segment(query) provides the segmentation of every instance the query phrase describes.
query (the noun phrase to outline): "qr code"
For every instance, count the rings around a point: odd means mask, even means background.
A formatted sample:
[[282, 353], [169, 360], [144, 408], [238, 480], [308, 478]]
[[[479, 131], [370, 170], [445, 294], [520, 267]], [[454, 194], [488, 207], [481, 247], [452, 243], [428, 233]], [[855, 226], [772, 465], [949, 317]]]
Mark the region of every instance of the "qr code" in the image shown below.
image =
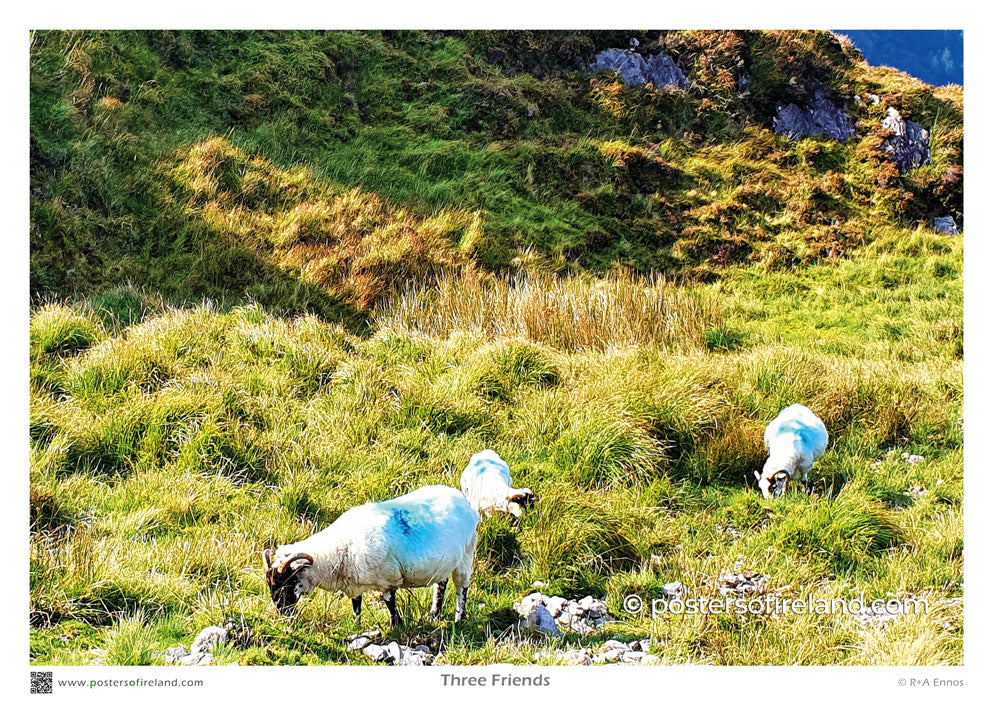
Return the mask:
[[30, 694], [52, 694], [52, 688], [53, 672], [49, 671], [30, 671], [31, 685]]

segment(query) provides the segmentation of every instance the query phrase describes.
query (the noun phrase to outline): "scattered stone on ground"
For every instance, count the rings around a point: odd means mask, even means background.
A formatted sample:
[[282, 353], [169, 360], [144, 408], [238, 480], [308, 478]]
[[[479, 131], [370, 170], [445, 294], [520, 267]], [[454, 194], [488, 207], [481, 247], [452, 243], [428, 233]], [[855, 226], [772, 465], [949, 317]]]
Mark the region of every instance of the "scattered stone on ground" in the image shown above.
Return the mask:
[[907, 452], [903, 452], [901, 457], [908, 463], [912, 465], [922, 462], [926, 459], [922, 456], [918, 455], [914, 455]]
[[930, 159], [929, 142], [929, 133], [921, 125], [911, 121], [906, 121], [896, 109], [890, 107], [882, 123], [883, 127], [894, 133], [885, 139], [882, 145], [883, 150], [893, 156], [901, 173], [903, 173], [926, 164]]
[[880, 626], [885, 629], [890, 621], [902, 615], [902, 612], [891, 612], [873, 609], [868, 606], [858, 611], [850, 613], [858, 624], [864, 628], [876, 624]]
[[754, 572], [744, 573], [737, 573], [725, 572], [720, 575], [718, 582], [720, 593], [725, 596], [732, 594], [741, 596], [751, 594], [761, 594], [765, 592], [769, 581], [768, 577]]
[[835, 140], [847, 140], [856, 134], [851, 120], [843, 110], [825, 97], [824, 93], [819, 91], [805, 109], [793, 103], [778, 107], [773, 121], [775, 133], [796, 140], [818, 135], [826, 135]]
[[361, 650], [372, 643], [381, 641], [382, 637], [381, 630], [376, 630], [368, 631], [361, 633], [348, 636], [345, 640], [348, 644], [347, 649], [352, 651], [357, 650]]
[[221, 644], [227, 641], [229, 633], [227, 629], [219, 626], [211, 626], [202, 630], [195, 639], [190, 650], [193, 654], [210, 652], [216, 645]]
[[621, 49], [608, 49], [597, 54], [594, 62], [589, 69], [590, 74], [605, 70], [614, 70], [618, 71], [621, 82], [628, 86], [639, 86], [651, 83], [656, 87], [674, 87], [683, 88], [688, 85], [686, 78], [680, 68], [667, 56], [663, 54], [651, 56], [647, 59], [635, 52]]
[[685, 593], [686, 589], [682, 582], [677, 580], [663, 585], [663, 593], [667, 598], [674, 599], [680, 599]]
[[591, 596], [587, 596], [579, 600], [570, 600], [557, 596], [547, 596], [538, 592], [534, 592], [512, 606], [525, 620], [525, 627], [535, 628], [554, 637], [561, 637], [563, 628], [566, 632], [575, 632], [584, 635], [611, 621], [607, 607], [603, 602]]
[[934, 219], [934, 228], [935, 232], [940, 234], [957, 235], [960, 233], [958, 229], [955, 221], [952, 216], [945, 216], [943, 217], [938, 217]]
[[167, 649], [162, 655], [166, 662], [188, 666], [201, 666], [211, 664], [214, 658], [213, 654], [209, 652], [192, 652], [183, 645]]
[[724, 534], [734, 541], [741, 537], [742, 533], [729, 524], [718, 524], [715, 530]]
[[214, 660], [213, 650], [219, 645], [229, 643], [238, 647], [245, 647], [252, 644], [253, 637], [251, 631], [243, 621], [239, 624], [229, 620], [224, 626], [210, 626], [204, 629], [197, 635], [189, 650], [183, 645], [170, 648], [161, 653], [155, 653], [169, 663], [190, 666], [200, 666], [212, 664]]
[[585, 647], [563, 651], [547, 651], [539, 653], [538, 658], [551, 658], [572, 665], [584, 665], [615, 663], [625, 665], [657, 665], [662, 662], [658, 656], [650, 654], [650, 641], [646, 639], [634, 641], [628, 643], [612, 639], [604, 642], [601, 646], [599, 652], [594, 653], [593, 648]]
[[430, 665], [435, 658], [427, 645], [407, 646], [394, 641], [390, 642], [383, 642], [381, 631], [373, 630], [346, 637], [347, 649], [351, 651], [361, 650], [364, 655], [375, 662], [384, 662], [397, 666], [423, 666]]

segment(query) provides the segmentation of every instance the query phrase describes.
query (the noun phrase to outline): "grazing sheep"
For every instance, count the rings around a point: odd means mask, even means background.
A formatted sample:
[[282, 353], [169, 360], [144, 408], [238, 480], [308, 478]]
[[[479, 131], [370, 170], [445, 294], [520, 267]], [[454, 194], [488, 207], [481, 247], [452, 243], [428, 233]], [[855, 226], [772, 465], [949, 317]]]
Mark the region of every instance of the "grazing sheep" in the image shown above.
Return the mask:
[[327, 528], [299, 542], [281, 546], [274, 552], [270, 549], [263, 553], [267, 581], [274, 604], [281, 615], [292, 615], [301, 596], [316, 588], [342, 592], [351, 598], [355, 617], [360, 616], [362, 593], [372, 590], [382, 591], [394, 627], [400, 623], [395, 600], [396, 589], [435, 585], [431, 614], [439, 615], [448, 578], [457, 586], [456, 623], [464, 618], [467, 590], [472, 572], [477, 542], [476, 527], [481, 518], [461, 493], [450, 486], [427, 486], [395, 499], [377, 503], [369, 503], [349, 509]]
[[533, 503], [536, 498], [530, 489], [513, 489], [509, 466], [494, 450], [485, 450], [473, 455], [461, 476], [460, 485], [463, 493], [473, 507], [483, 516], [493, 512], [508, 512], [519, 518], [523, 512], [523, 508]]
[[807, 474], [816, 459], [823, 455], [828, 442], [828, 434], [822, 421], [805, 406], [794, 404], [782, 410], [765, 430], [764, 441], [769, 454], [761, 474], [756, 470], [754, 474], [765, 499], [782, 495], [790, 478], [794, 478], [799, 470], [801, 480], [807, 487]]

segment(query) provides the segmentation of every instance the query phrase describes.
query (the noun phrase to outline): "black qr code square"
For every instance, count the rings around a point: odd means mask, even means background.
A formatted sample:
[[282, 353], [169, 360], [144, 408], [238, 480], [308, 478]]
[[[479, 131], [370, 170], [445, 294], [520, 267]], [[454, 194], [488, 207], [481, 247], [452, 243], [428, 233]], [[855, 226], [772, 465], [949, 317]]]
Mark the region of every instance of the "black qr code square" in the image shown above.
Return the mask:
[[30, 671], [31, 685], [30, 694], [52, 694], [52, 688], [53, 672], [49, 671]]

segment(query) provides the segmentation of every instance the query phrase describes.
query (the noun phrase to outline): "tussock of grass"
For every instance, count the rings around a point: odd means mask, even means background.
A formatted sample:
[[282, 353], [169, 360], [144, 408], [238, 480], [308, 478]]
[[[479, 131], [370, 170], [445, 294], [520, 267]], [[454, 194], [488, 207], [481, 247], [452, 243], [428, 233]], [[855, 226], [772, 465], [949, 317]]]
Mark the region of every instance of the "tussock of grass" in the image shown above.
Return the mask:
[[569, 351], [624, 346], [689, 348], [702, 345], [706, 327], [719, 321], [718, 307], [706, 299], [659, 277], [641, 280], [621, 275], [598, 280], [522, 274], [506, 278], [481, 278], [466, 275], [442, 277], [433, 287], [410, 287], [373, 316], [380, 328], [420, 333], [443, 338], [453, 333], [475, 333], [486, 339], [516, 336]]

